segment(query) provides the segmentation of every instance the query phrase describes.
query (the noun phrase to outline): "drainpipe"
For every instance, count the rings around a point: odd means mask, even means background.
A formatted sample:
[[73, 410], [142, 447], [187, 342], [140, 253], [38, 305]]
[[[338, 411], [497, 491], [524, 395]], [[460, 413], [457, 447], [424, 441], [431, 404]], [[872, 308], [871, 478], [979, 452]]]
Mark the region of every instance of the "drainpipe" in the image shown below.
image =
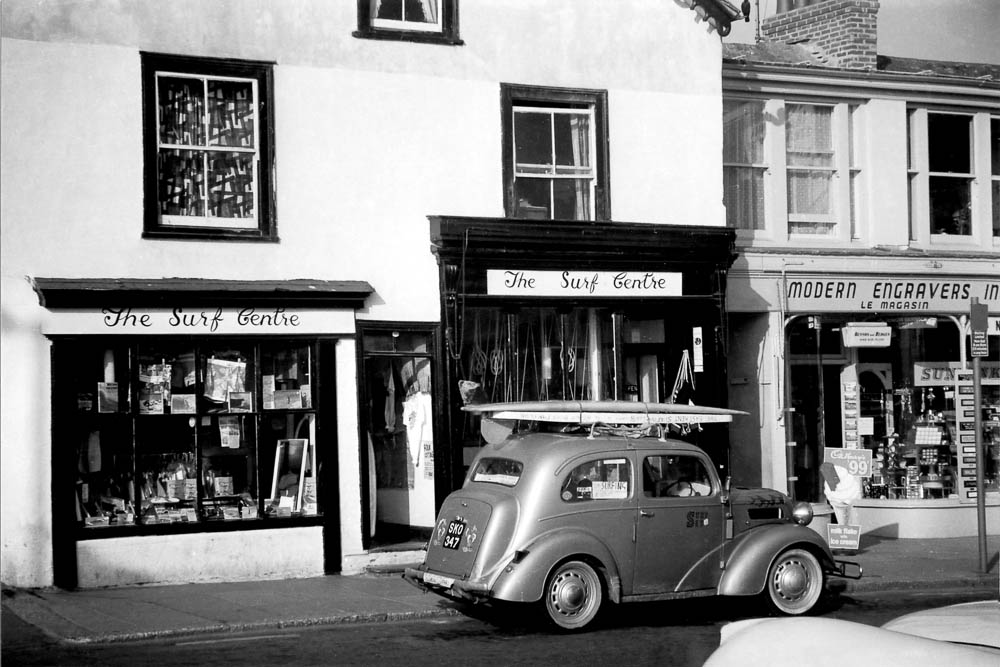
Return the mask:
[[780, 332], [781, 354], [781, 372], [778, 376], [782, 383], [782, 391], [778, 393], [783, 402], [777, 414], [778, 423], [782, 425], [785, 437], [785, 446], [786, 491], [791, 500], [795, 501], [795, 482], [798, 478], [795, 474], [795, 442], [792, 414], [794, 410], [791, 406], [792, 402], [790, 380], [788, 326], [802, 315], [787, 316], [787, 274], [786, 270], [788, 266], [803, 266], [802, 262], [783, 262], [781, 269], [781, 281], [779, 297], [780, 320], [782, 324]]

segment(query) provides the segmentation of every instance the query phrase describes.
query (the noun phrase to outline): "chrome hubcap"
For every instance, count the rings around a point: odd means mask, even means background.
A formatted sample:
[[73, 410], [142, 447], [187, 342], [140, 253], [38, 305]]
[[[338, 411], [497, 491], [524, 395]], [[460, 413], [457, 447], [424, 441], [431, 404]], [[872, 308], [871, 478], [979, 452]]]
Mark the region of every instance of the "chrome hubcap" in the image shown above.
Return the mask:
[[774, 582], [774, 590], [783, 598], [789, 600], [795, 600], [800, 598], [809, 590], [810, 584], [809, 572], [802, 562], [796, 561], [789, 561], [782, 564], [775, 573]]
[[586, 582], [575, 572], [564, 572], [554, 581], [551, 594], [553, 605], [562, 613], [571, 615], [577, 613], [586, 605], [588, 594]]

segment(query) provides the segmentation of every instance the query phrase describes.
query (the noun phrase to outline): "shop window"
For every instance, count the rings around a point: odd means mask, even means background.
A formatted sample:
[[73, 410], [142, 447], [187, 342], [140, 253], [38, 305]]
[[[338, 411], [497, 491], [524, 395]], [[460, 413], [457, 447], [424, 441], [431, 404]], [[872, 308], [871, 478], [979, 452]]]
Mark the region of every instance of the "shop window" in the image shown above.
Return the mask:
[[59, 517], [74, 517], [83, 537], [154, 530], [197, 530], [222, 522], [237, 527], [322, 514], [322, 499], [318, 481], [320, 457], [317, 422], [317, 344], [302, 342], [197, 341], [161, 339], [128, 344], [63, 341], [55, 342], [56, 476], [69, 487], [59, 491]]
[[728, 97], [724, 102], [724, 201], [727, 211], [727, 225], [756, 238], [804, 240], [818, 237], [846, 242], [858, 238], [861, 225], [859, 218], [861, 190], [859, 143], [863, 113], [863, 105], [833, 104], [809, 104], [792, 100]]
[[993, 245], [1000, 232], [1000, 169], [997, 165], [997, 142], [998, 120], [985, 113], [955, 113], [914, 107], [908, 113], [909, 153], [909, 204], [911, 239], [921, 243], [976, 243], [982, 240]]
[[272, 175], [273, 135], [271, 65], [265, 63], [146, 54], [142, 58], [146, 190], [144, 235], [148, 237], [190, 237], [259, 240], [276, 240]]
[[504, 84], [502, 88], [504, 145], [505, 211], [509, 217], [549, 220], [609, 220], [607, 146], [607, 95], [605, 91], [583, 91], [516, 86]]
[[458, 0], [358, 0], [358, 30], [353, 34], [357, 37], [451, 44], [460, 44], [458, 25]]
[[630, 497], [630, 467], [627, 458], [613, 458], [592, 460], [575, 467], [566, 477], [561, 487], [560, 496], [564, 502], [598, 501], [603, 500], [623, 500]]

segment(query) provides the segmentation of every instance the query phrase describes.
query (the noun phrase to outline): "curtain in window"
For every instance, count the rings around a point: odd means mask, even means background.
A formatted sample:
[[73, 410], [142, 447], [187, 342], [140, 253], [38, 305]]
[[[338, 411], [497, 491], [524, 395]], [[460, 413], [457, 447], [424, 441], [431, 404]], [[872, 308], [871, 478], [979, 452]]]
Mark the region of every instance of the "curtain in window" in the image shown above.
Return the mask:
[[765, 127], [763, 102], [754, 101], [724, 102], [724, 143], [723, 150], [724, 172], [724, 203], [727, 213], [727, 225], [733, 228], [751, 230], [764, 228], [764, 161], [763, 152]]
[[[828, 216], [832, 215], [832, 202], [831, 193], [834, 159], [832, 140], [832, 108], [807, 105], [786, 105], [786, 144], [788, 199], [788, 210], [790, 218], [799, 215]], [[792, 225], [790, 231], [808, 233], [827, 233], [828, 226]]]
[[[572, 141], [573, 164], [581, 170], [589, 168], [591, 163], [590, 158], [590, 119], [586, 116], [574, 116], [570, 122]], [[590, 220], [590, 203], [591, 183], [590, 179], [580, 179], [575, 182], [575, 219], [584, 220]]]

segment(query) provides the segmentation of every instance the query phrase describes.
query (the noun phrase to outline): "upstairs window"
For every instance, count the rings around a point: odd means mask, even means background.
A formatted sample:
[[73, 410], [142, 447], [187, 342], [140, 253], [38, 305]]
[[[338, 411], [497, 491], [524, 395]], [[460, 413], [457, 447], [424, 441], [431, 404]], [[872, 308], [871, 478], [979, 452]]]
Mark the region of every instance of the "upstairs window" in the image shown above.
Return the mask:
[[724, 101], [724, 202], [726, 209], [728, 226], [745, 230], [765, 230], [764, 182], [768, 167], [764, 157], [764, 102], [752, 100]]
[[505, 205], [507, 215], [514, 218], [576, 220], [605, 220], [609, 218], [608, 203], [606, 93], [602, 91], [570, 91], [503, 85]]
[[861, 222], [858, 218], [861, 175], [856, 145], [863, 111], [859, 105], [837, 104], [814, 104], [782, 99], [745, 99], [730, 97], [724, 101], [724, 199], [728, 225], [750, 236], [778, 241], [800, 239], [847, 242], [858, 239]]
[[146, 176], [145, 229], [146, 237], [211, 237], [262, 240], [275, 240], [275, 227], [271, 172], [273, 157], [271, 104], [267, 102], [271, 93], [271, 66], [266, 64], [143, 54], [145, 172]]
[[1000, 119], [983, 112], [955, 112], [915, 107], [908, 111], [909, 149], [908, 153], [911, 239], [918, 243], [941, 244], [978, 244], [994, 246], [1000, 243], [1000, 151], [997, 134], [1000, 130]]
[[358, 30], [354, 33], [356, 37], [428, 42], [436, 42], [448, 44], [461, 44], [458, 32], [458, 0], [358, 0]]

